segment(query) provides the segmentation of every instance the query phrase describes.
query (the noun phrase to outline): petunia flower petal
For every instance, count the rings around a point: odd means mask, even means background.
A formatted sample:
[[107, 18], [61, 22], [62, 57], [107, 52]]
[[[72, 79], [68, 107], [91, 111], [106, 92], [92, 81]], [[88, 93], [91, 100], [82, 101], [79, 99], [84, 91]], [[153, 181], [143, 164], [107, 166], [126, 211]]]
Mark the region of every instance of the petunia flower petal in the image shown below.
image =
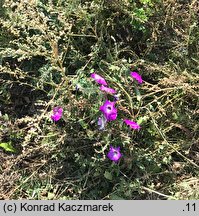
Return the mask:
[[104, 115], [98, 118], [98, 122], [99, 130], [104, 130], [106, 125], [107, 121], [106, 117]]
[[116, 92], [117, 91], [111, 88], [106, 87], [102, 85], [101, 87], [100, 85], [100, 90], [103, 91], [104, 91], [110, 94], [115, 94]]
[[123, 121], [133, 129], [135, 130], [139, 130], [141, 128], [139, 124], [130, 120], [127, 119]]
[[95, 73], [93, 73], [91, 74], [91, 78], [93, 78], [98, 84], [102, 85], [107, 86], [107, 83], [104, 78], [99, 75]]
[[141, 76], [141, 75], [136, 72], [130, 72], [130, 74], [133, 78], [137, 80], [139, 84], [140, 82], [140, 85], [143, 81], [142, 77]]
[[53, 110], [53, 115], [52, 113], [51, 118], [53, 121], [57, 121], [61, 119], [63, 112], [63, 108], [61, 107], [54, 107]]
[[107, 155], [108, 158], [113, 161], [116, 162], [120, 159], [122, 155], [121, 155], [120, 151], [120, 147], [116, 147], [110, 146], [110, 149]]
[[106, 100], [104, 104], [101, 106], [100, 106], [99, 110], [103, 113], [107, 120], [108, 121], [112, 121], [116, 119], [117, 117], [117, 109], [114, 107], [115, 103], [116, 102], [111, 102], [108, 100]]

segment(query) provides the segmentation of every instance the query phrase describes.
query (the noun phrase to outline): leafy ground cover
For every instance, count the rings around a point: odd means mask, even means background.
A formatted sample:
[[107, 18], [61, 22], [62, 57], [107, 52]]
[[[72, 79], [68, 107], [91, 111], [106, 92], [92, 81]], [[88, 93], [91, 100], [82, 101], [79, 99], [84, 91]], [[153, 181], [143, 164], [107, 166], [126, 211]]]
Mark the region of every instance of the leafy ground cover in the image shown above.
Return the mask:
[[[49, 0], [13, 1], [5, 0], [0, 2], [0, 170], [0, 199], [199, 199], [199, 189], [199, 100], [199, 35], [198, 20], [199, 5], [196, 0], [183, 1], [161, 0], [113, 0], [109, 1]], [[92, 74], [97, 74], [104, 78], [106, 84], [102, 87]], [[135, 76], [131, 72], [137, 72], [141, 77]], [[115, 91], [106, 93], [108, 87]], [[104, 107], [106, 100], [111, 107]]]

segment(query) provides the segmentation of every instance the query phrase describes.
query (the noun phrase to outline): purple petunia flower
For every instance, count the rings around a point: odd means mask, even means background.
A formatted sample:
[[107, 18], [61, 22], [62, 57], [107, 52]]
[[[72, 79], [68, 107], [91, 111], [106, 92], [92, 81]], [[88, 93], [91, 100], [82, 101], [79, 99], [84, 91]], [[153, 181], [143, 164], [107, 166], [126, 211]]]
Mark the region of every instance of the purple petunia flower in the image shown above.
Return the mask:
[[110, 149], [107, 155], [107, 157], [111, 160], [115, 162], [117, 162], [120, 158], [122, 156], [120, 152], [120, 147], [115, 147], [115, 148], [112, 146], [110, 146]]
[[104, 130], [105, 126], [107, 122], [107, 120], [105, 116], [103, 114], [103, 116], [98, 118], [98, 122], [99, 130]]
[[130, 120], [126, 120], [128, 119], [125, 120], [123, 121], [133, 129], [135, 130], [139, 130], [141, 128], [140, 125], [137, 124], [137, 123]]
[[141, 75], [140, 75], [136, 72], [130, 72], [130, 74], [133, 78], [137, 80], [139, 84], [140, 82], [140, 85], [143, 81]]
[[102, 111], [105, 117], [106, 117], [107, 121], [112, 121], [116, 119], [117, 117], [117, 109], [114, 107], [115, 103], [116, 102], [111, 102], [108, 100], [106, 100], [104, 104], [101, 106], [100, 107], [99, 111], [100, 109], [101, 113]]
[[63, 111], [63, 108], [61, 107], [54, 107], [53, 110], [53, 115], [52, 113], [51, 118], [53, 121], [57, 121], [61, 119]]
[[115, 94], [116, 92], [117, 91], [111, 88], [106, 87], [102, 85], [101, 87], [100, 85], [100, 90], [103, 91], [104, 91], [110, 94]]
[[97, 83], [102, 85], [107, 86], [107, 84], [104, 78], [99, 75], [95, 73], [93, 73], [91, 74], [91, 78], [93, 78]]
[[117, 94], [113, 95], [114, 99], [114, 101], [118, 101], [119, 100], [119, 96], [120, 95]]

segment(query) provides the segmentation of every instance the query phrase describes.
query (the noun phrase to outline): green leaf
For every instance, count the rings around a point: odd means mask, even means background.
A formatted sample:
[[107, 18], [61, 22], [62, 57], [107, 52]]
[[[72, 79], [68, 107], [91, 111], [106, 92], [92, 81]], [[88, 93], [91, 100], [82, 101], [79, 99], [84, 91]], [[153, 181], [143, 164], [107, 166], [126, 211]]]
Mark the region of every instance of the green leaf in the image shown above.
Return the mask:
[[120, 69], [120, 67], [113, 65], [112, 65], [108, 68], [112, 71], [119, 71]]
[[114, 194], [110, 196], [111, 200], [124, 200], [124, 198], [115, 194]]
[[87, 129], [87, 124], [81, 119], [80, 118], [79, 122], [83, 129]]
[[55, 194], [53, 193], [48, 192], [48, 199], [50, 200], [54, 198], [55, 196]]
[[90, 73], [94, 73], [94, 71], [96, 70], [92, 69], [91, 68]]
[[139, 89], [136, 87], [135, 86], [136, 97], [137, 95], [137, 99], [140, 103], [142, 97], [141, 96]]
[[15, 153], [16, 151], [14, 147], [12, 146], [11, 142], [7, 142], [9, 143], [0, 143], [0, 147], [1, 147], [6, 151]]
[[150, 118], [146, 116], [142, 116], [138, 118], [137, 122], [139, 125], [143, 123], [144, 122], [145, 122]]
[[141, 3], [146, 4], [153, 5], [151, 0], [140, 0]]
[[106, 171], [105, 170], [104, 176], [106, 179], [111, 180], [112, 180], [112, 174], [110, 172]]

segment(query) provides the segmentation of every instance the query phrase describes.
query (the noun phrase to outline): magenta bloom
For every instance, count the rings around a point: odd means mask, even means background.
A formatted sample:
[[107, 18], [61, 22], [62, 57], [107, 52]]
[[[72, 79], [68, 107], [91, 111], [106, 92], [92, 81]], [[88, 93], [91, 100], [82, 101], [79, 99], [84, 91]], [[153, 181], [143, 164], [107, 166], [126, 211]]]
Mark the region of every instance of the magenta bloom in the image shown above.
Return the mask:
[[115, 103], [116, 102], [111, 102], [107, 100], [106, 100], [104, 104], [101, 106], [100, 107], [99, 111], [100, 109], [101, 113], [102, 111], [105, 117], [106, 117], [107, 121], [112, 121], [116, 119], [117, 117], [117, 109], [114, 107]]
[[57, 121], [61, 119], [63, 112], [63, 108], [61, 107], [54, 107], [53, 110], [53, 115], [52, 113], [51, 118], [53, 121]]
[[120, 159], [121, 155], [120, 151], [120, 147], [113, 148], [115, 147], [110, 146], [110, 149], [107, 155], [108, 158], [113, 161], [116, 162]]
[[103, 91], [104, 91], [110, 94], [115, 94], [116, 92], [114, 89], [106, 87], [102, 85], [101, 87], [100, 85], [100, 90]]
[[140, 85], [143, 81], [141, 75], [140, 75], [136, 72], [130, 72], [130, 74], [133, 78], [137, 80], [139, 84], [140, 82]]
[[137, 124], [137, 123], [126, 119], [126, 120], [123, 121], [133, 129], [135, 130], [139, 130], [141, 128], [140, 125]]
[[107, 86], [107, 84], [104, 78], [99, 75], [95, 73], [93, 73], [91, 74], [91, 78], [93, 78], [97, 83], [102, 85]]

